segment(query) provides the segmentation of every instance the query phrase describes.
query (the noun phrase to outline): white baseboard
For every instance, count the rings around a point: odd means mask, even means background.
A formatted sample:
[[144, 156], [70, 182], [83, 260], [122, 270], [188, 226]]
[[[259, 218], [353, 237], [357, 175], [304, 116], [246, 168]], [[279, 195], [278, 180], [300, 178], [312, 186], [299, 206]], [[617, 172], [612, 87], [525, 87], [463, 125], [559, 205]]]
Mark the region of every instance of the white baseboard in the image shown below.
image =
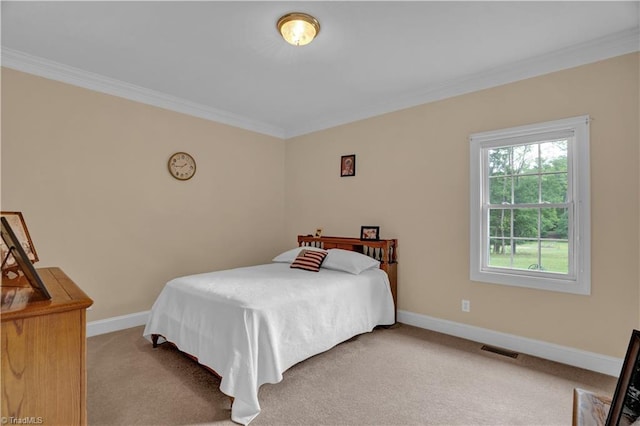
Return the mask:
[[[623, 363], [622, 359], [550, 343], [495, 331], [478, 327], [405, 311], [399, 309], [397, 318], [398, 322], [474, 341], [515, 351], [609, 375], [615, 377], [619, 376]], [[100, 320], [87, 323], [87, 337], [108, 333], [146, 324], [150, 311], [136, 313]]]
[[146, 324], [149, 315], [149, 311], [145, 311], [136, 313], [89, 322], [87, 324], [87, 337], [95, 336], [138, 326]]
[[406, 311], [398, 310], [397, 318], [398, 322], [490, 345], [578, 367], [612, 376], [617, 378], [622, 370], [623, 359], [595, 353], [504, 333], [469, 325], [427, 316]]

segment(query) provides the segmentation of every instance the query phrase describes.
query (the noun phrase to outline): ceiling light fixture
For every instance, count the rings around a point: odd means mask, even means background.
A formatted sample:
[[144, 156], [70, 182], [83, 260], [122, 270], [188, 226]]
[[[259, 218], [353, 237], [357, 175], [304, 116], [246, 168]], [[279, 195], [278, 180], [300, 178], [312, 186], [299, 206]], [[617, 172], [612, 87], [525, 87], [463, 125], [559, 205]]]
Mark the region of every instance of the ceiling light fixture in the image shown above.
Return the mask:
[[284, 40], [293, 45], [298, 46], [302, 46], [310, 43], [316, 37], [320, 30], [320, 25], [317, 19], [310, 15], [296, 12], [297, 13], [290, 13], [281, 17], [277, 23], [277, 28]]

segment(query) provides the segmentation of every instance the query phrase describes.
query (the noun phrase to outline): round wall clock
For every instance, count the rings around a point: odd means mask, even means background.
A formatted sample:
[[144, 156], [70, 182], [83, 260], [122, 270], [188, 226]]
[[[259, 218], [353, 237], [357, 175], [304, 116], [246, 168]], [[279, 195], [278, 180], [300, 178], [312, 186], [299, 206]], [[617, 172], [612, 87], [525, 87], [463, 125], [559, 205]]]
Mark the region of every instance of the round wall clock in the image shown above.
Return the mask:
[[183, 152], [177, 152], [170, 156], [168, 163], [168, 167], [169, 171], [174, 178], [181, 180], [187, 180], [193, 177], [196, 171], [196, 164], [194, 158], [190, 154]]

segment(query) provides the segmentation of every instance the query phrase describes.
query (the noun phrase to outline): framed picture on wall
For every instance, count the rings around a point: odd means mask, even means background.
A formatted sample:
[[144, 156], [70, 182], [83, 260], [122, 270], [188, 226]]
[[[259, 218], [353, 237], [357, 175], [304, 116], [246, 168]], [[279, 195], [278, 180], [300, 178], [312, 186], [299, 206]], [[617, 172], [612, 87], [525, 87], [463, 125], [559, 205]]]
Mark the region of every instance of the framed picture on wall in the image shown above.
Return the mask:
[[633, 330], [632, 334], [623, 364], [622, 370], [617, 383], [606, 423], [607, 426], [624, 426], [636, 424], [640, 417], [640, 330]]
[[346, 155], [341, 157], [341, 177], [355, 176], [355, 163], [356, 157], [354, 153], [350, 155]]
[[361, 229], [361, 234], [360, 239], [363, 240], [367, 240], [376, 241], [380, 239], [379, 234], [379, 226], [362, 226]]

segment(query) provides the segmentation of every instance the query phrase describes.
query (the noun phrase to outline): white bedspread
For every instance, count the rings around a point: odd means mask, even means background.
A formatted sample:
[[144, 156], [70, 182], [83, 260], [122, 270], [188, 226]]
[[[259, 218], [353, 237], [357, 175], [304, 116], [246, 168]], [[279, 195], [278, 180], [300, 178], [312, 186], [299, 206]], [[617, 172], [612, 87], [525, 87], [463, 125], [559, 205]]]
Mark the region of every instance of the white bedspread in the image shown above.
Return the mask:
[[365, 271], [359, 275], [325, 269], [316, 273], [291, 268], [284, 262], [180, 277], [168, 282], [154, 304], [143, 335], [148, 338], [153, 334], [160, 334], [183, 351], [197, 357], [200, 363], [213, 369], [222, 376], [220, 387], [222, 392], [235, 398], [231, 415], [233, 421], [246, 425], [260, 413], [258, 390], [263, 383], [280, 383], [284, 371], [299, 362], [324, 351], [356, 335], [370, 331], [377, 325], [393, 324], [394, 320], [394, 308], [388, 278], [385, 272], [379, 269]]

